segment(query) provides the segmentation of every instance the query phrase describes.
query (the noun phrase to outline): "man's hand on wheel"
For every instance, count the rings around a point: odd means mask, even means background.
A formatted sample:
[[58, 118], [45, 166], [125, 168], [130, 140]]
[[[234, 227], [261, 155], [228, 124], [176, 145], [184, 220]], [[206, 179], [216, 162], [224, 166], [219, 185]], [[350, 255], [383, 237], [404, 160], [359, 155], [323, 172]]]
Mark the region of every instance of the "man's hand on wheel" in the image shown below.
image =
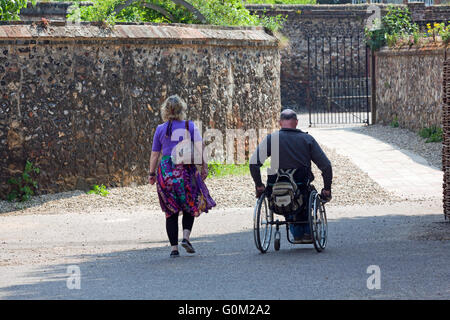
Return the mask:
[[321, 193], [321, 197], [323, 201], [328, 202], [332, 199], [331, 192], [331, 190], [322, 189]]
[[258, 198], [264, 193], [265, 189], [265, 185], [264, 184], [260, 186], [256, 186], [256, 198]]

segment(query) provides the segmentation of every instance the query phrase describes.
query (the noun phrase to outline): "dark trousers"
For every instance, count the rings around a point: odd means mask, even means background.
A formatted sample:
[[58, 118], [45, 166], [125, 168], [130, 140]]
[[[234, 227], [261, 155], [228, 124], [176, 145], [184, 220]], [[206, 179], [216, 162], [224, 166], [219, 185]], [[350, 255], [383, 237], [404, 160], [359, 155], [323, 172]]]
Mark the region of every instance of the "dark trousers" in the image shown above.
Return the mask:
[[[166, 218], [166, 229], [169, 239], [171, 246], [178, 245], [178, 230], [179, 232], [178, 223], [178, 218], [179, 214], [177, 212], [176, 214], [172, 214], [170, 217]], [[189, 213], [183, 213], [182, 222], [183, 230], [187, 229], [191, 231], [193, 226], [194, 220], [194, 216], [193, 216]]]

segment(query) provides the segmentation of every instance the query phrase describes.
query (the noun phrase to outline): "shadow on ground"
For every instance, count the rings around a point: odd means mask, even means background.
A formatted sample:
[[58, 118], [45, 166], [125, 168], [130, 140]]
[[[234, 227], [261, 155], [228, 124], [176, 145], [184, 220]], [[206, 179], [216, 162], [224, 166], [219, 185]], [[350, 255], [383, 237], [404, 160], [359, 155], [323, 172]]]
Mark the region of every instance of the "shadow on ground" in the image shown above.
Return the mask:
[[[72, 264], [58, 264], [38, 267], [32, 272], [25, 273], [25, 283], [0, 288], [0, 295], [5, 299], [336, 299], [389, 299], [393, 298], [424, 299], [450, 298], [449, 241], [419, 240], [422, 233], [426, 233], [438, 223], [442, 223], [442, 214], [418, 216], [391, 215], [374, 217], [342, 218], [329, 221], [329, 245], [323, 253], [317, 253], [311, 245], [289, 245], [283, 228], [281, 250], [275, 253], [272, 245], [268, 253], [260, 254], [254, 246], [252, 230], [220, 235], [207, 235], [192, 239], [198, 253], [190, 255], [181, 250], [182, 257], [170, 259], [168, 245], [159, 246], [159, 241], [153, 243], [154, 247], [148, 249], [116, 251], [104, 254], [82, 255], [74, 258], [81, 258], [83, 262], [77, 264], [81, 272], [81, 289], [68, 289], [67, 284], [69, 278], [68, 267]], [[367, 289], [368, 265], [379, 265], [382, 273], [382, 290], [371, 290]], [[450, 232], [450, 224], [445, 224], [445, 228]]]

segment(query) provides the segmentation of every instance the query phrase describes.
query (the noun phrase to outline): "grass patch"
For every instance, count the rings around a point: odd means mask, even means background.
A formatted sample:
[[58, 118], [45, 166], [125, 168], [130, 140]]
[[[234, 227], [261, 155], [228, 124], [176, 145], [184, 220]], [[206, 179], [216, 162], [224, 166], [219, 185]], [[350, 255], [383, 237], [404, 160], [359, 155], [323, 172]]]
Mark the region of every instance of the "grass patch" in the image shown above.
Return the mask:
[[432, 126], [430, 127], [424, 128], [419, 131], [418, 135], [423, 138], [426, 139], [425, 143], [436, 142], [442, 142], [443, 138], [443, 132], [442, 128], [436, 126]]
[[[209, 163], [208, 166], [209, 173], [208, 174], [208, 178], [219, 178], [229, 176], [235, 176], [250, 175], [249, 164], [248, 162], [244, 164], [231, 164], [213, 163]], [[270, 161], [268, 158], [263, 165], [262, 168], [270, 167]]]

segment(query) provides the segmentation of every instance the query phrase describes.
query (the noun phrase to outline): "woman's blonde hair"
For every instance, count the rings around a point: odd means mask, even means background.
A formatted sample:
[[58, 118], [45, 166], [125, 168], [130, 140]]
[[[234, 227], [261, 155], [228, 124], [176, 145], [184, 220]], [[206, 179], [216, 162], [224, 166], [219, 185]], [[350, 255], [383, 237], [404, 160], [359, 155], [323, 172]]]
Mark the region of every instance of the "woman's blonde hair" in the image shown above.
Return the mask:
[[162, 105], [161, 108], [161, 116], [163, 120], [163, 121], [178, 120], [182, 120], [186, 118], [187, 105], [186, 102], [177, 95], [171, 95], [173, 96], [168, 97]]

